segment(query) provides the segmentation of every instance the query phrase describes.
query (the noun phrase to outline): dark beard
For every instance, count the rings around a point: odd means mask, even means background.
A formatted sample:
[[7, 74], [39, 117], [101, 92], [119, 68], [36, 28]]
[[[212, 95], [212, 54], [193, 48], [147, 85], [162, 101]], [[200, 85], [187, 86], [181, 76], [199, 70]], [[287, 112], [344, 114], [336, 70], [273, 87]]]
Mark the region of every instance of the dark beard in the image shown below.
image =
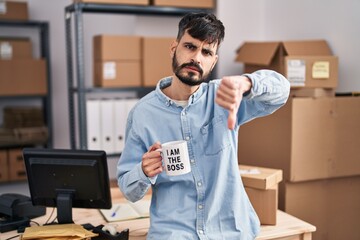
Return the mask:
[[[194, 63], [196, 62], [185, 63], [179, 66], [179, 64], [176, 57], [176, 53], [175, 51], [172, 61], [172, 65], [173, 71], [174, 73], [181, 82], [189, 86], [195, 86], [199, 85], [207, 80], [207, 79], [210, 74], [210, 71], [207, 75], [203, 75], [203, 71], [199, 65], [200, 64]], [[180, 73], [182, 69], [189, 66], [194, 67], [196, 68], [199, 73], [199, 79], [196, 79], [196, 75], [194, 72], [190, 72], [183, 74]]]

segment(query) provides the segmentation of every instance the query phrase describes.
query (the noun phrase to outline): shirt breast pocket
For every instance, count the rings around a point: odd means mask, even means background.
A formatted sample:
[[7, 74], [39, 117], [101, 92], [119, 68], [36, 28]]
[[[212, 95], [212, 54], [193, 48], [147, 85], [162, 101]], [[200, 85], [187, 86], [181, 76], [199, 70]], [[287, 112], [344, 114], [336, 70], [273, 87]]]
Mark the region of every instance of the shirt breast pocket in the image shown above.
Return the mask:
[[220, 116], [213, 118], [210, 122], [202, 126], [201, 130], [201, 133], [203, 140], [205, 155], [215, 155], [219, 153], [229, 146], [231, 145], [230, 140], [229, 131], [227, 127], [227, 124]]

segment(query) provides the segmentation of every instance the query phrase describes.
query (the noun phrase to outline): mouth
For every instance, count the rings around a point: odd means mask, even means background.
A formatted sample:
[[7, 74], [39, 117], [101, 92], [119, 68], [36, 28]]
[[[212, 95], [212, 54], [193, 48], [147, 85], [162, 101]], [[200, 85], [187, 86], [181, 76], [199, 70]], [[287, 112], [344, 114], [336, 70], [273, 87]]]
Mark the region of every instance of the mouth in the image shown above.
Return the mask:
[[197, 67], [191, 66], [186, 66], [185, 68], [188, 70], [196, 72], [200, 72], [200, 71]]

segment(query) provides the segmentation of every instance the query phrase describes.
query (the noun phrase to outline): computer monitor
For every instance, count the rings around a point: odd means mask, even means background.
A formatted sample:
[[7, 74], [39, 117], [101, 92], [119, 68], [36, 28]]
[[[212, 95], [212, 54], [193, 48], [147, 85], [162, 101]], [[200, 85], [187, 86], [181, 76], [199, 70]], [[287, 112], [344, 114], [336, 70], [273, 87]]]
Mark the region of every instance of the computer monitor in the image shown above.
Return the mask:
[[47, 149], [25, 148], [23, 152], [31, 198], [34, 206], [57, 207], [57, 219], [59, 224], [72, 223], [72, 208], [86, 208], [107, 209], [111, 209], [111, 198], [106, 154], [104, 151], [82, 150]]

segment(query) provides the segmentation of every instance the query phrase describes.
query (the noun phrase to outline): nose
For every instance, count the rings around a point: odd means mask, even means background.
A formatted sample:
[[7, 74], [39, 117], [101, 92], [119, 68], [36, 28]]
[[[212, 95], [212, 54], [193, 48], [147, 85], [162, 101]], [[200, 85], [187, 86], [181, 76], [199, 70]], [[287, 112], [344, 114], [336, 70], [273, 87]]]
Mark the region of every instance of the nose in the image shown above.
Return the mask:
[[191, 62], [196, 62], [198, 64], [202, 63], [201, 62], [201, 56], [202, 58], [201, 52], [202, 51], [199, 50], [195, 51], [191, 59]]

